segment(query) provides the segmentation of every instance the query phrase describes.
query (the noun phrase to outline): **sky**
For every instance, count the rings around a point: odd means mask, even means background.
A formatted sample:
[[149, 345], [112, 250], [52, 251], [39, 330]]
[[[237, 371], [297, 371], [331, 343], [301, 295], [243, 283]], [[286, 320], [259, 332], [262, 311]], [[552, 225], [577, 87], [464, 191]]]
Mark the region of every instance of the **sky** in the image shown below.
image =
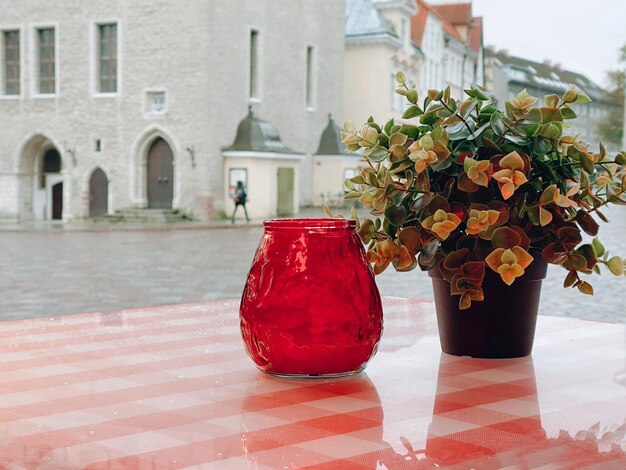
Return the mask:
[[563, 68], [581, 73], [600, 85], [605, 85], [606, 70], [618, 68], [618, 51], [626, 42], [626, 0], [472, 0], [473, 15], [484, 17], [484, 46], [492, 45], [499, 49], [507, 49], [509, 54], [540, 62], [546, 59], [561, 64]]

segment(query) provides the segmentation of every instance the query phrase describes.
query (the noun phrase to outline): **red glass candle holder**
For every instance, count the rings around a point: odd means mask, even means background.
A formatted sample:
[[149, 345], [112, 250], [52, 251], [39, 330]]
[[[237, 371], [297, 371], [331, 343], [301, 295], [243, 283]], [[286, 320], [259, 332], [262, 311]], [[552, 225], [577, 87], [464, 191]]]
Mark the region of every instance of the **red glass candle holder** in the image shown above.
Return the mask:
[[285, 219], [266, 221], [264, 233], [253, 262], [243, 293], [240, 309], [241, 331], [248, 353], [260, 369], [273, 374], [293, 376], [337, 376], [348, 375], [361, 371], [376, 351], [382, 331], [382, 309], [380, 297], [371, 268], [366, 260], [363, 246], [355, 231], [355, 220], [328, 218], [309, 218], [305, 219]]

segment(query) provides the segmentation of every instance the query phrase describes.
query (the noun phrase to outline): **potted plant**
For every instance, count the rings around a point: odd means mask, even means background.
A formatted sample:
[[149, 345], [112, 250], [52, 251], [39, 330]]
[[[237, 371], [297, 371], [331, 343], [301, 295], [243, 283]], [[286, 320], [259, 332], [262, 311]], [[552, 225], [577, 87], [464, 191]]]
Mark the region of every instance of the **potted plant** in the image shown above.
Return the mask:
[[443, 352], [480, 357], [516, 357], [531, 354], [541, 282], [546, 273], [546, 262], [566, 268], [564, 287], [573, 287], [585, 294], [593, 294], [593, 288], [582, 275], [600, 273], [601, 265], [615, 275], [624, 274], [624, 259], [609, 255], [598, 239], [584, 243], [583, 232], [595, 238], [599, 229], [598, 220], [608, 222], [603, 210], [609, 204], [626, 205], [626, 153], [610, 157], [601, 142], [597, 154], [577, 135], [566, 132], [576, 115], [572, 105], [588, 103], [591, 99], [572, 85], [562, 96], [547, 95], [543, 106], [524, 90], [498, 110], [489, 92], [478, 86], [464, 91], [468, 98], [461, 102], [451, 97], [449, 87], [442, 91], [430, 90], [420, 107], [415, 85], [410, 85], [403, 73], [397, 73], [398, 92], [410, 102], [399, 123], [392, 119], [380, 126], [371, 117], [360, 129], [346, 121], [341, 138], [349, 151], [361, 151], [366, 164], [356, 177], [346, 180], [347, 196], [371, 207], [374, 218], [358, 221], [358, 234], [367, 246], [367, 255], [377, 275], [391, 264], [397, 271], [409, 271], [418, 266], [432, 277]]

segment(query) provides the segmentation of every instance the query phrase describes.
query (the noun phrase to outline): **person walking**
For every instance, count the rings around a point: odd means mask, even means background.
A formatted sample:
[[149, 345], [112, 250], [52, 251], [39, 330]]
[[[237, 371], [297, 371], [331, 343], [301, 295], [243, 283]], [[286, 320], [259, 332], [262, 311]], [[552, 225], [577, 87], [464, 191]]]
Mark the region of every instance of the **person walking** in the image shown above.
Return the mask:
[[247, 198], [247, 194], [243, 185], [243, 181], [237, 181], [237, 186], [233, 198], [235, 204], [235, 208], [233, 212], [231, 220], [233, 225], [235, 222], [235, 215], [239, 206], [242, 206], [245, 214], [246, 220], [248, 223], [250, 220], [247, 211], [246, 206]]

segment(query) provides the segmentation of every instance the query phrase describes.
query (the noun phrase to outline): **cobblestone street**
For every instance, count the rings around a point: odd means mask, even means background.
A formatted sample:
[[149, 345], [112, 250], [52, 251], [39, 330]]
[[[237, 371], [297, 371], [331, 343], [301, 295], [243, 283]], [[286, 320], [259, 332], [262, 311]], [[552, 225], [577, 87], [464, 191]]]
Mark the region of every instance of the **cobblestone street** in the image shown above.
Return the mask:
[[[259, 226], [229, 228], [215, 228], [184, 230], [92, 231], [63, 230], [0, 231], [0, 320], [6, 320], [167, 304], [172, 304], [239, 297], [256, 247], [262, 232]], [[626, 322], [626, 303], [621, 295], [626, 289], [626, 278], [616, 278], [608, 274], [590, 278], [596, 293], [594, 297], [585, 296], [572, 289], [561, 288], [565, 273], [559, 267], [551, 267], [542, 292], [541, 313], [609, 321]], [[382, 295], [432, 299], [430, 279], [420, 271], [399, 274], [390, 269], [377, 278]], [[626, 211], [616, 207], [611, 213], [611, 223], [602, 227], [602, 241], [612, 253], [626, 255]]]

